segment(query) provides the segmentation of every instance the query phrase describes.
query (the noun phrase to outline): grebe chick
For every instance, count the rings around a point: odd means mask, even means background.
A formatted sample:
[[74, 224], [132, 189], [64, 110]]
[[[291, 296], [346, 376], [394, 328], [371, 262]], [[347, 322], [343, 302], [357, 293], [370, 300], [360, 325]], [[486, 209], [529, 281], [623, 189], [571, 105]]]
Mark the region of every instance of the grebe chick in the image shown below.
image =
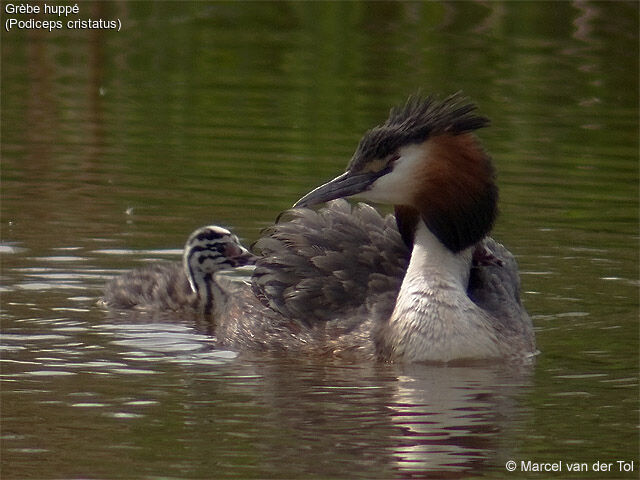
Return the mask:
[[208, 315], [212, 312], [216, 302], [221, 302], [219, 289], [214, 278], [214, 273], [254, 263], [256, 258], [241, 245], [239, 239], [228, 230], [218, 226], [207, 226], [196, 229], [189, 237], [185, 245], [182, 262], [170, 262], [154, 263], [124, 274], [112, 280], [106, 285], [101, 304], [110, 308], [121, 309], [138, 309], [164, 311], [193, 311]]
[[[483, 361], [530, 357], [536, 352], [532, 323], [520, 300], [520, 283], [517, 265], [509, 250], [488, 237], [497, 213], [497, 189], [492, 161], [472, 132], [489, 124], [487, 119], [475, 113], [475, 106], [456, 94], [443, 100], [413, 97], [402, 107], [393, 109], [387, 121], [364, 134], [344, 174], [306, 194], [288, 214], [289, 220], [275, 224], [254, 246], [261, 252], [249, 287], [228, 294], [222, 313], [217, 317], [216, 334], [219, 344], [229, 348], [254, 348], [284, 350], [316, 350], [335, 354], [354, 353], [390, 361], [429, 362]], [[351, 196], [395, 206], [395, 216], [382, 217], [370, 206], [362, 204], [352, 208], [343, 200], [335, 200], [317, 212], [303, 207]]]

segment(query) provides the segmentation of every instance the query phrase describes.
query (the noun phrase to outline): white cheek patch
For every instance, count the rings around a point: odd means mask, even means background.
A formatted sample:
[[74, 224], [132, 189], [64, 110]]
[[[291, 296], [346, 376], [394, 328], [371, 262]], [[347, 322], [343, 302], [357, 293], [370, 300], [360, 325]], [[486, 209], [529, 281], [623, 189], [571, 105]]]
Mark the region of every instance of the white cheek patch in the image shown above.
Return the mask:
[[400, 157], [395, 161], [392, 171], [387, 174], [382, 176], [375, 181], [368, 190], [363, 192], [357, 196], [367, 200], [382, 203], [401, 205], [404, 204], [411, 204], [417, 189], [419, 180], [418, 175], [420, 163], [424, 162], [425, 151], [424, 144], [413, 144], [404, 147], [399, 150]]

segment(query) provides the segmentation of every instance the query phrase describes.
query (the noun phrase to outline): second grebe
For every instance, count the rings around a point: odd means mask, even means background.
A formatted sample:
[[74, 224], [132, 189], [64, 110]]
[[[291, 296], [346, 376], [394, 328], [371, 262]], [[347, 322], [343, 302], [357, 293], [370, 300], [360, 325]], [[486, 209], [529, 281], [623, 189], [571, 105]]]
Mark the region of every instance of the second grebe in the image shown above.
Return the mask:
[[[307, 194], [294, 205], [292, 220], [274, 225], [255, 245], [261, 253], [249, 287], [230, 290], [216, 320], [216, 335], [220, 344], [234, 348], [254, 347], [285, 350], [309, 348], [335, 353], [360, 352], [387, 360], [444, 362], [532, 356], [536, 350], [532, 323], [520, 301], [518, 268], [509, 251], [488, 237], [497, 213], [497, 193], [492, 162], [472, 132], [487, 125], [489, 120], [476, 114], [475, 107], [456, 95], [442, 101], [412, 97], [403, 108], [393, 109], [387, 122], [365, 133], [345, 173]], [[383, 218], [372, 208], [363, 204], [353, 209], [339, 200], [316, 212], [302, 207], [353, 195], [369, 200], [395, 205], [395, 224], [391, 217]]]
[[154, 263], [115, 278], [107, 284], [100, 304], [115, 309], [133, 309], [167, 311], [193, 311], [208, 315], [212, 312], [216, 304], [221, 302], [221, 290], [217, 284], [214, 275], [219, 272], [254, 263], [255, 257], [241, 245], [237, 237], [228, 230], [218, 226], [207, 226], [196, 229], [189, 237], [184, 248], [182, 262], [170, 262]]

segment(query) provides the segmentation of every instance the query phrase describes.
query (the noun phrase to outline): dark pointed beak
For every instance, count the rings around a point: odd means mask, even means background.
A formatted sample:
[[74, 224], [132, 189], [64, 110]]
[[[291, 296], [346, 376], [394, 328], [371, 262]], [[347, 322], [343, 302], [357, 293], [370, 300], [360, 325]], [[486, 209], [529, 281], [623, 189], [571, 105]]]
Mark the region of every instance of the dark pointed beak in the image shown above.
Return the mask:
[[243, 247], [235, 244], [231, 244], [226, 247], [225, 251], [225, 255], [229, 264], [233, 267], [243, 266], [248, 265], [255, 264], [257, 257], [249, 251]]
[[256, 263], [257, 257], [247, 250], [243, 248], [241, 254], [233, 258], [234, 264], [235, 267], [239, 266], [252, 265]]
[[328, 182], [316, 188], [297, 201], [292, 208], [305, 207], [340, 198], [348, 197], [368, 190], [373, 182], [378, 178], [388, 172], [385, 168], [381, 171], [376, 172], [354, 173], [348, 171]]

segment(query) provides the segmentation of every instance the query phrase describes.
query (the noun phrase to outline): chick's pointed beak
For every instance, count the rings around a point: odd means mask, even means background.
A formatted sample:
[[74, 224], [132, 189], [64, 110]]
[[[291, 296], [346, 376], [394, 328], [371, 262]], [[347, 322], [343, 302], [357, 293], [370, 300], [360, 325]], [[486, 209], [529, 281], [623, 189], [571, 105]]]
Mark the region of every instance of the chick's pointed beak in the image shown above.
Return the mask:
[[257, 258], [249, 251], [245, 248], [239, 245], [231, 244], [225, 247], [225, 255], [229, 263], [234, 267], [249, 265], [255, 264]]
[[347, 197], [361, 193], [368, 190], [375, 180], [388, 172], [387, 168], [376, 172], [355, 173], [348, 171], [342, 174], [328, 182], [316, 188], [297, 201], [292, 208], [305, 207], [340, 198]]

